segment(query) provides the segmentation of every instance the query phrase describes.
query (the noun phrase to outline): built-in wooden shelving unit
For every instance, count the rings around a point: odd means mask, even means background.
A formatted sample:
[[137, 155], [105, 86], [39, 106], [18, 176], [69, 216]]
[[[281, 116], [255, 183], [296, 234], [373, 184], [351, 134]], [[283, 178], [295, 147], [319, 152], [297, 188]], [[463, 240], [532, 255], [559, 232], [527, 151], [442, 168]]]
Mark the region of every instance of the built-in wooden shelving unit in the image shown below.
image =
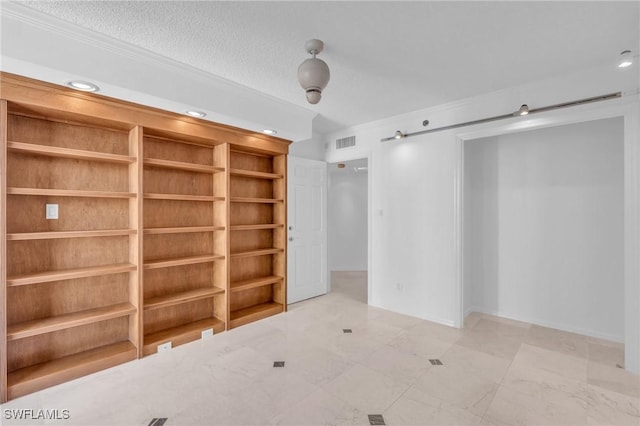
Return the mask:
[[[0, 310], [0, 403], [26, 394], [156, 352], [161, 344], [182, 345], [206, 335], [219, 332], [286, 311], [286, 157], [289, 141], [119, 101], [0, 72]], [[45, 204], [57, 204], [58, 219], [45, 219]]]
[[[79, 116], [71, 123], [58, 110], [40, 110], [38, 114], [32, 114], [9, 102], [3, 112], [7, 119], [4, 155], [6, 159], [6, 223], [3, 238], [6, 242], [6, 275], [2, 277], [6, 307], [6, 328], [2, 333], [5, 338], [7, 374], [2, 399], [11, 398], [122, 362], [136, 358], [138, 297], [137, 263], [138, 227], [137, 223], [139, 183], [137, 179], [138, 159], [137, 127], [105, 128], [93, 118]], [[45, 219], [45, 204], [57, 204], [59, 219]]]
[[286, 213], [286, 156], [282, 155], [275, 156], [232, 150], [230, 157], [230, 206], [231, 210], [230, 235], [230, 284], [229, 288], [230, 308], [229, 328], [233, 328], [286, 310], [286, 280], [285, 235]]
[[[177, 138], [167, 138], [148, 131], [144, 137], [144, 251], [145, 255], [144, 270], [144, 354], [152, 353], [155, 346], [169, 342], [175, 346], [200, 337], [203, 331], [215, 324], [217, 329], [226, 329], [226, 234], [226, 215], [224, 211], [216, 211], [216, 203], [223, 203], [227, 194], [224, 187], [226, 166], [226, 145], [206, 146]], [[199, 325], [207, 327], [199, 330], [193, 328]]]

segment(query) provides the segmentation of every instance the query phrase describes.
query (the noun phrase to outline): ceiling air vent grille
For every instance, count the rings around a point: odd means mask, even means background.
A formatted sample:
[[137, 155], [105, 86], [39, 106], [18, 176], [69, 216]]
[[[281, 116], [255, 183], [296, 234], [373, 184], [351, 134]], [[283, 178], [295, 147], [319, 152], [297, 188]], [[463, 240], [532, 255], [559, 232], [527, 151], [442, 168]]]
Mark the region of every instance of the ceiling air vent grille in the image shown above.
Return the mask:
[[354, 136], [349, 136], [351, 137], [339, 138], [341, 139], [336, 139], [336, 149], [341, 149], [351, 147], [356, 145], [356, 137]]

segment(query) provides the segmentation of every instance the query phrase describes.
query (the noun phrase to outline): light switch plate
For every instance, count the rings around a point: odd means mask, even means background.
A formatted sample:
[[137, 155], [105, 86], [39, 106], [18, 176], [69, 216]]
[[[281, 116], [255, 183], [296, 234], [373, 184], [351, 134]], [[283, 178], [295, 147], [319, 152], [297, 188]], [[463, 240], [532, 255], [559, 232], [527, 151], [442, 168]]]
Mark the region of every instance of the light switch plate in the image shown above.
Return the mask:
[[59, 218], [58, 214], [59, 210], [58, 208], [58, 204], [46, 204], [46, 219], [57, 219]]

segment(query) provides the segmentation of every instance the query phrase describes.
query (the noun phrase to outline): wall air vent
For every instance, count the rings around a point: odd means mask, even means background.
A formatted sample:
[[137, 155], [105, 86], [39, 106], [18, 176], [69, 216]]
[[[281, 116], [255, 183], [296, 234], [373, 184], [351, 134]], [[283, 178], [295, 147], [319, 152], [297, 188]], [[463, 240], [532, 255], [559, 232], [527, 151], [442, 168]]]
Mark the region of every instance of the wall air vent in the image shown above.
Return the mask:
[[336, 139], [336, 149], [341, 149], [351, 147], [356, 145], [356, 137], [354, 136], [349, 136], [351, 137], [339, 138], [341, 139]]

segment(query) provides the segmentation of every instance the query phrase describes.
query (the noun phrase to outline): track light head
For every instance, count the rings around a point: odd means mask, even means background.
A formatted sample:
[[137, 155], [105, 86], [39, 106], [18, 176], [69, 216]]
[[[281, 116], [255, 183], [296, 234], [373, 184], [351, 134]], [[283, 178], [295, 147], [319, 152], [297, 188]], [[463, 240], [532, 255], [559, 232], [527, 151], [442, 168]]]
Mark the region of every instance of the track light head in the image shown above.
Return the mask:
[[397, 139], [401, 139], [405, 137], [405, 134], [399, 130], [398, 129], [395, 133], [394, 138]]
[[633, 65], [633, 56], [631, 51], [629, 50], [625, 50], [620, 53], [620, 57], [618, 63], [618, 67], [621, 68], [625, 68], [630, 66]]
[[527, 104], [523, 104], [517, 111], [512, 114], [515, 116], [521, 116], [528, 115], [529, 113], [529, 108]]

